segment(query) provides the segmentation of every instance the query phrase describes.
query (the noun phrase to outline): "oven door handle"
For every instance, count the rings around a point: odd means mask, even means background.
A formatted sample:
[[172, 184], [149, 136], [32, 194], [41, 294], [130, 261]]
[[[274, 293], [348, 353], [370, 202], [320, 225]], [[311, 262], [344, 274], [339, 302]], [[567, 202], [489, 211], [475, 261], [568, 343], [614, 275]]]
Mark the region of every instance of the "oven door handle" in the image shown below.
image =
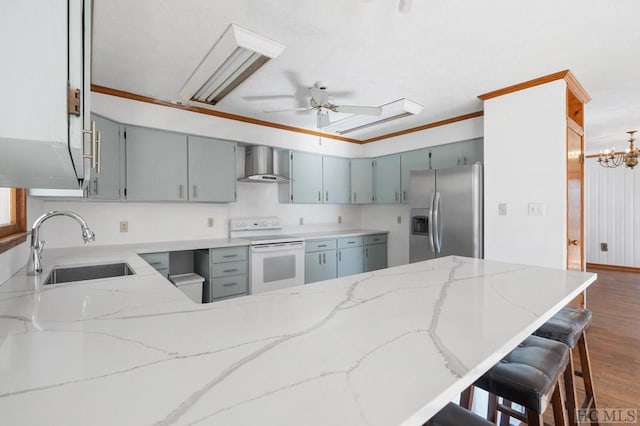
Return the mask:
[[281, 243], [258, 245], [252, 246], [252, 252], [257, 252], [261, 253], [268, 252], [281, 251], [298, 250], [304, 248], [304, 241], [297, 241], [295, 242]]

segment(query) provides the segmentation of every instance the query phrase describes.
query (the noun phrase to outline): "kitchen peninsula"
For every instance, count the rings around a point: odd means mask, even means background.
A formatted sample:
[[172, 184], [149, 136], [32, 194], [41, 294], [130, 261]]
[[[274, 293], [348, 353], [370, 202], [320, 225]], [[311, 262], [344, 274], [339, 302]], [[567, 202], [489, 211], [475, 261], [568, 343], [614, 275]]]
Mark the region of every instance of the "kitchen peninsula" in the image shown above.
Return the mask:
[[[0, 423], [15, 425], [153, 424], [280, 425], [420, 425], [597, 278], [594, 274], [526, 266], [459, 257], [448, 257], [202, 305], [194, 304], [137, 255], [159, 247], [115, 246], [49, 250], [46, 264], [127, 262], [137, 274], [124, 277], [42, 286], [48, 270], [40, 278], [27, 277], [23, 269], [0, 286]], [[222, 240], [197, 243], [208, 247], [238, 244]], [[196, 248], [192, 241], [162, 249]]]

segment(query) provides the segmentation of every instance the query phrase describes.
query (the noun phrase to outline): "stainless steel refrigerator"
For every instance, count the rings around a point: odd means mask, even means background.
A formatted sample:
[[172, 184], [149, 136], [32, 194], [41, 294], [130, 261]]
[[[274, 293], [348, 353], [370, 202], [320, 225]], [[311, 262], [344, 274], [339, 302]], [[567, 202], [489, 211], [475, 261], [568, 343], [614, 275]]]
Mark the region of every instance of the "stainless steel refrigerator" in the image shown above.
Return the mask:
[[479, 258], [483, 258], [483, 171], [480, 162], [470, 165], [442, 169], [410, 171], [409, 200], [411, 210], [410, 231], [410, 263], [451, 255], [455, 255]]

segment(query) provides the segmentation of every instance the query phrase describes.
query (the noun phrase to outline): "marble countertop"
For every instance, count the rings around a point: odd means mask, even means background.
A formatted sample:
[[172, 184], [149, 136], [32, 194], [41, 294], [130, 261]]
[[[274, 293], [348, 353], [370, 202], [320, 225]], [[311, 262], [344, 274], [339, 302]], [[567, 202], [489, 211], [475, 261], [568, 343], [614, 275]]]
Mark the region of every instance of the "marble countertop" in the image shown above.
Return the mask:
[[330, 238], [340, 238], [345, 237], [360, 236], [380, 234], [388, 234], [390, 231], [355, 229], [350, 230], [324, 231], [317, 232], [297, 233], [292, 234], [309, 240], [317, 239]]
[[49, 250], [44, 252], [46, 264], [127, 261], [138, 274], [132, 276], [46, 286], [20, 272], [0, 286], [0, 423], [14, 425], [248, 425], [420, 425], [596, 279], [594, 274], [524, 266], [457, 257], [449, 257], [203, 305], [193, 303], [138, 256], [135, 246]]

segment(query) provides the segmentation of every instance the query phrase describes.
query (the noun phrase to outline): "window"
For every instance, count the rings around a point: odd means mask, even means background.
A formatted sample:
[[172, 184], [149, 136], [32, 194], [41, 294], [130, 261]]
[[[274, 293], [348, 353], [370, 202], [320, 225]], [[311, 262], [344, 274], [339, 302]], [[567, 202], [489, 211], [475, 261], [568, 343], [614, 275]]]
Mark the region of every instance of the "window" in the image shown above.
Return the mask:
[[26, 192], [24, 189], [8, 188], [0, 188], [0, 253], [1, 253], [17, 245], [26, 239]]

